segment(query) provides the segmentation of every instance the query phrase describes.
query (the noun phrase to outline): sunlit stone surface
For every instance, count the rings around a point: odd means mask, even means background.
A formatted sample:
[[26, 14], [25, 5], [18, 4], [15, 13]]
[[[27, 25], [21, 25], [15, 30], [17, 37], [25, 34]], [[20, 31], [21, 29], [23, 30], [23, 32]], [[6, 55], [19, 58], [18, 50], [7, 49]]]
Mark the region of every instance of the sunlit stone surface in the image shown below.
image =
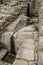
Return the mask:
[[[6, 45], [6, 48], [8, 49], [1, 49], [0, 52], [0, 65], [43, 65], [43, 0], [0, 0], [0, 42], [1, 42]], [[12, 43], [12, 46], [14, 46], [14, 47], [13, 49], [12, 47], [12, 51], [14, 51], [14, 48], [15, 48], [16, 53], [16, 57], [12, 64], [9, 63], [4, 61], [4, 59], [2, 62], [2, 58], [6, 56], [4, 55], [8, 52], [6, 51], [11, 51], [11, 46]], [[28, 8], [29, 8], [31, 12], [32, 13], [29, 13], [27, 12]], [[9, 56], [11, 56], [13, 59], [13, 54], [10, 53]], [[29, 17], [27, 17], [27, 14], [31, 14], [31, 16]], [[30, 3], [29, 7], [28, 7], [28, 3]], [[13, 39], [11, 39], [11, 36], [13, 36]], [[11, 44], [11, 40], [13, 40], [13, 41]], [[12, 62], [12, 59], [11, 60]]]
[[14, 60], [16, 61], [12, 64], [15, 65], [28, 65], [27, 61], [23, 60]]
[[34, 50], [30, 50], [21, 48], [18, 52], [17, 57], [17, 58], [29, 60], [34, 60]]

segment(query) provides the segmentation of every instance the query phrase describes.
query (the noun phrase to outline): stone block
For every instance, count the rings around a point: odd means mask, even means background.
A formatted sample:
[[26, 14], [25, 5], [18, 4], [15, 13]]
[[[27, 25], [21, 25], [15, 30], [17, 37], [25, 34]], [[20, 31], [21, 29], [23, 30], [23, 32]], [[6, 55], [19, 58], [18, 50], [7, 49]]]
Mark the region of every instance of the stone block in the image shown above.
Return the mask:
[[2, 9], [1, 12], [2, 13], [8, 15], [9, 15], [14, 12], [14, 10], [10, 10], [12, 11]]
[[[29, 43], [30, 45], [30, 43], [34, 45], [34, 38], [37, 38], [37, 35], [36, 32], [30, 32], [30, 28], [32, 31], [31, 26], [27, 26], [29, 27], [25, 27], [21, 29], [13, 35], [14, 37], [15, 44], [16, 48], [20, 48], [20, 47], [23, 43]], [[35, 35], [36, 37], [34, 37]], [[27, 40], [28, 41], [26, 41], [26, 40]], [[30, 47], [29, 46], [29, 48], [30, 48]], [[24, 42], [24, 41], [25, 41], [25, 42]]]
[[33, 21], [31, 22], [38, 23], [38, 18], [33, 17], [35, 18], [31, 19]]
[[23, 41], [23, 45], [22, 43], [21, 48], [29, 49], [30, 50], [34, 50], [35, 49], [35, 45], [31, 43], [27, 42], [29, 43], [26, 42], [25, 44]]
[[29, 61], [34, 60], [34, 50], [30, 50], [22, 48], [19, 50], [18, 51], [16, 58], [20, 59], [31, 60]]
[[28, 65], [27, 61], [23, 60], [18, 60], [16, 59], [12, 65]]
[[[14, 37], [15, 45], [17, 48], [21, 48], [19, 47], [24, 43], [28, 43], [28, 45], [31, 44], [33, 44], [33, 45], [32, 49], [34, 46], [34, 41], [33, 37], [31, 35], [31, 33], [30, 35], [28, 31], [28, 34], [23, 35], [22, 36], [20, 31], [20, 33], [18, 32], [13, 35]], [[29, 38], [31, 37], [32, 37], [33, 38]], [[26, 37], [26, 35], [27, 35], [27, 36]], [[29, 46], [29, 48], [30, 48], [30, 47]]]

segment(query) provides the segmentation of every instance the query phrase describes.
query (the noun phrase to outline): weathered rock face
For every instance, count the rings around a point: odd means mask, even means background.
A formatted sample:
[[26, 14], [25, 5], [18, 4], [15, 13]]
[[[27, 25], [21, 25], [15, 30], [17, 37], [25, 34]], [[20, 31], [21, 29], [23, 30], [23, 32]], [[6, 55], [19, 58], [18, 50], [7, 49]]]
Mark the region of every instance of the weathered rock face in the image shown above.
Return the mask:
[[[0, 30], [1, 30], [7, 26], [9, 24], [15, 20], [18, 16], [18, 15], [23, 14], [21, 13], [27, 14], [27, 5], [28, 4], [24, 5], [17, 3], [20, 1], [15, 0], [17, 1], [14, 0], [10, 2], [10, 6], [9, 4], [5, 6], [6, 5], [0, 6], [1, 11], [0, 9], [0, 24], [1, 22], [0, 26]], [[5, 3], [9, 1], [5, 0], [3, 2]], [[23, 3], [23, 2], [22, 1], [22, 3]], [[25, 1], [25, 3], [26, 3], [26, 2]]]
[[[0, 7], [2, 9], [0, 10], [1, 14], [0, 12], [1, 16], [2, 16], [0, 21], [2, 21], [2, 24], [4, 23], [4, 25], [1, 26], [4, 26], [2, 27], [0, 26], [2, 31], [3, 28], [5, 26], [6, 26], [17, 18], [18, 16], [19, 15], [23, 13], [23, 14], [27, 15], [27, 12], [28, 0], [3, 0], [4, 3], [9, 3], [9, 2], [11, 3], [5, 6], [6, 5], [4, 5]], [[4, 21], [3, 20], [4, 18]]]

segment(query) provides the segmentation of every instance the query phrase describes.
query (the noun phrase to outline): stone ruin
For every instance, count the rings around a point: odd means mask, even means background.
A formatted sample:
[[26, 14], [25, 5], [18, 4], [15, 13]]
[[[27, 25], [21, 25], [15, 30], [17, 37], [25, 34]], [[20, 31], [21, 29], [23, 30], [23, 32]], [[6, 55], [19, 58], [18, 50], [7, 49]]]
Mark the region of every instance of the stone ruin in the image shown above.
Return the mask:
[[43, 65], [43, 0], [39, 1], [41, 0], [0, 0], [0, 65]]

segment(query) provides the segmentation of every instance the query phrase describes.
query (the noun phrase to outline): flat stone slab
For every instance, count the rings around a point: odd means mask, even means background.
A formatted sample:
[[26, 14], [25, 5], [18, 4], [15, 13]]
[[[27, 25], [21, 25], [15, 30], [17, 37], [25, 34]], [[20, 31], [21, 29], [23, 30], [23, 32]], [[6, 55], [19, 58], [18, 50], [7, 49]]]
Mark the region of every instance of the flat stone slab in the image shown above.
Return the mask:
[[[26, 47], [21, 45], [24, 43], [24, 45], [28, 43], [29, 44], [33, 44], [32, 47], [33, 45], [32, 49], [34, 46], [34, 39], [24, 39], [23, 37], [17, 38], [18, 37], [15, 38], [14, 36], [15, 48], [18, 49], [21, 47], [23, 47], [27, 48], [27, 45]], [[29, 46], [28, 49], [30, 48]]]
[[26, 49], [33, 50], [35, 49], [35, 45], [31, 43], [27, 42], [29, 43], [24, 43], [23, 41], [23, 45], [22, 43], [21, 47]]
[[27, 61], [23, 60], [18, 60], [16, 59], [12, 65], [28, 65]]
[[22, 48], [19, 50], [18, 51], [16, 58], [28, 60], [34, 60], [34, 50], [30, 50]]
[[[31, 32], [33, 31], [29, 31], [33, 29], [34, 28], [31, 28], [35, 26], [28, 26], [26, 27], [25, 27], [16, 32], [13, 36], [14, 38], [15, 46], [16, 48], [20, 48], [23, 43], [29, 43], [27, 46], [32, 46], [30, 47], [26, 47], [26, 45], [24, 44], [22, 47], [25, 45], [25, 48], [29, 48], [27, 49], [31, 48], [29, 49], [35, 48], [34, 45], [34, 39], [36, 40], [37, 38], [37, 32], [35, 31]], [[32, 44], [33, 44], [33, 45], [29, 45]]]

